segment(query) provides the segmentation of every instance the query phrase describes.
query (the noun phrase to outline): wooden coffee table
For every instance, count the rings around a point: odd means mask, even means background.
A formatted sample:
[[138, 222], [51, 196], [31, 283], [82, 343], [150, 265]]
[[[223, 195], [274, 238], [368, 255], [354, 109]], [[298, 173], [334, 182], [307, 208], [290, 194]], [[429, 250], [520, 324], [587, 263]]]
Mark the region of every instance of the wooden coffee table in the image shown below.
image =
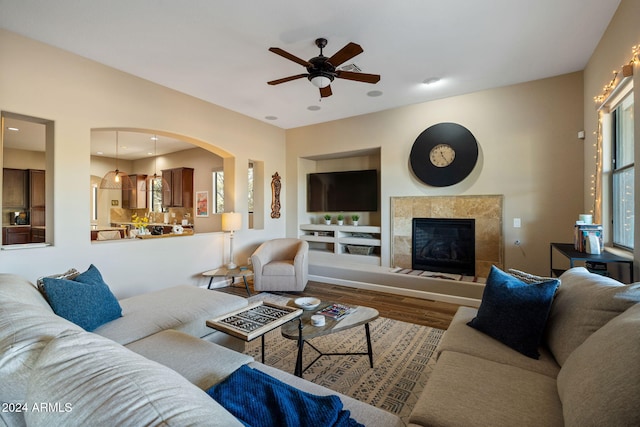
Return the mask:
[[[298, 341], [298, 354], [294, 373], [299, 377], [320, 358], [324, 356], [341, 355], [368, 355], [371, 368], [373, 368], [373, 357], [369, 323], [379, 317], [379, 312], [373, 308], [358, 305], [356, 310], [337, 321], [328, 317], [326, 317], [324, 326], [313, 326], [311, 323], [311, 316], [333, 303], [328, 301], [323, 301], [318, 307], [312, 310], [305, 310], [300, 318], [302, 328], [300, 331], [300, 325], [292, 323], [282, 325], [281, 330], [282, 337]], [[338, 352], [330, 353], [323, 353], [307, 340], [317, 337], [331, 334], [359, 326], [364, 325], [367, 343], [367, 352], [353, 353], [342, 353]], [[303, 369], [302, 366], [302, 356], [305, 342], [318, 353], [317, 357]], [[287, 306], [296, 307], [292, 299], [287, 304]]]

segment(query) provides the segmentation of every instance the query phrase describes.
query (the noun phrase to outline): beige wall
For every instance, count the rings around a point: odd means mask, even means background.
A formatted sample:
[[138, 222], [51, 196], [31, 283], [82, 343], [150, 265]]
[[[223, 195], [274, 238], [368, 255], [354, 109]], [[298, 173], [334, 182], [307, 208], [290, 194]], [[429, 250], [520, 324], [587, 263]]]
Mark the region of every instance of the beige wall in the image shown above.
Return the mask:
[[[41, 275], [55, 273], [73, 267], [84, 269], [94, 262], [105, 274], [105, 278], [118, 296], [125, 296], [181, 283], [206, 284], [200, 275], [203, 271], [220, 266], [228, 255], [228, 235], [220, 233], [204, 233], [185, 238], [165, 239], [161, 242], [133, 241], [91, 244], [89, 239], [90, 207], [90, 142], [91, 128], [127, 128], [149, 130], [168, 135], [178, 135], [225, 157], [225, 164], [233, 157], [237, 166], [229, 168], [236, 189], [230, 196], [237, 211], [246, 212], [247, 165], [249, 158], [264, 162], [267, 174], [278, 170], [285, 180], [285, 132], [278, 128], [135, 77], [10, 32], [0, 31], [0, 95], [0, 110], [53, 120], [55, 124], [54, 221], [54, 247], [23, 250], [3, 251], [0, 255], [0, 271], [20, 274], [32, 280]], [[260, 242], [272, 237], [281, 237], [285, 232], [285, 214], [279, 219], [265, 218], [265, 230], [241, 230], [235, 234], [234, 247], [237, 260], [245, 260]], [[264, 191], [270, 193], [269, 183], [265, 183]]]
[[[522, 269], [539, 274], [547, 274], [549, 270], [549, 242], [572, 242], [572, 224], [583, 208], [583, 142], [576, 137], [583, 126], [582, 72], [552, 78], [469, 94], [287, 131], [287, 170], [290, 177], [297, 175], [297, 180], [287, 180], [288, 235], [296, 236], [299, 223], [308, 223], [310, 219], [298, 194], [304, 194], [305, 176], [310, 164], [298, 159], [348, 151], [381, 148], [381, 192], [382, 260], [384, 266], [390, 264], [390, 198], [399, 196], [466, 195], [504, 194], [505, 267]], [[471, 176], [461, 183], [450, 187], [436, 188], [425, 185], [414, 178], [408, 165], [409, 152], [416, 138], [425, 128], [440, 122], [456, 122], [468, 128], [475, 135], [480, 147], [479, 161]], [[513, 228], [513, 218], [522, 218], [522, 228]], [[515, 239], [522, 242], [520, 248], [514, 245]]]
[[[640, 26], [637, 21], [640, 16], [640, 0], [622, 0], [616, 12], [586, 67], [584, 73], [584, 116], [586, 136], [584, 155], [585, 162], [584, 177], [585, 210], [592, 209], [594, 201], [591, 189], [592, 176], [595, 172], [595, 154], [596, 134], [598, 127], [598, 117], [594, 97], [602, 94], [604, 86], [610, 82], [613, 76], [612, 70], [620, 71], [622, 66], [629, 63], [632, 53], [632, 47], [640, 44]], [[640, 104], [640, 68], [636, 64], [634, 72], [634, 93], [636, 106]], [[635, 211], [640, 212], [640, 173], [635, 173]], [[635, 250], [634, 259], [638, 259], [640, 255], [640, 229], [636, 220], [634, 244]], [[635, 137], [637, 142], [640, 137], [640, 115], [635, 114]], [[635, 149], [635, 164], [640, 166], [640, 149]], [[635, 263], [635, 278], [639, 277], [640, 269], [639, 263]]]

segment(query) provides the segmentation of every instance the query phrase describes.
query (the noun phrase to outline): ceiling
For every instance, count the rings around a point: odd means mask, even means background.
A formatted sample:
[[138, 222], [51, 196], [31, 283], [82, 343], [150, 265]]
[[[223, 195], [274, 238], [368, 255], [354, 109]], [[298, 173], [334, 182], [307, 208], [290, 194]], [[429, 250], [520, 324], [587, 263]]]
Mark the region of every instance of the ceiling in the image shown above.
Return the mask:
[[[0, 0], [0, 27], [49, 44], [285, 129], [314, 124], [421, 102], [578, 71], [584, 68], [621, 0], [400, 0], [325, 0], [321, 2], [304, 0], [278, 0], [247, 2], [235, 0], [195, 1], [139, 0], [81, 1], [74, 0]], [[333, 96], [320, 100], [319, 90], [304, 78], [270, 87], [268, 81], [306, 72], [302, 66], [268, 51], [268, 47], [278, 47], [306, 61], [319, 54], [313, 40], [320, 36], [329, 39], [323, 54], [330, 56], [349, 42], [360, 44], [365, 51], [345, 64], [356, 64], [364, 73], [381, 74], [381, 81], [375, 85], [337, 79], [332, 84]], [[422, 82], [433, 77], [441, 80], [429, 86]]]

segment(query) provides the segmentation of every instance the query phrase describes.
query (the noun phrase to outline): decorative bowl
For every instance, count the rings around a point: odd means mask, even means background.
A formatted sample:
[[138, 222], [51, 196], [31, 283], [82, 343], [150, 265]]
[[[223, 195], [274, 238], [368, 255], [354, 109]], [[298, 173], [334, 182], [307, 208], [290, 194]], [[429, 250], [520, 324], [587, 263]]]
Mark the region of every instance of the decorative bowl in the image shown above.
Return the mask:
[[320, 305], [321, 301], [321, 300], [316, 298], [310, 297], [301, 297], [303, 298], [298, 298], [293, 301], [296, 306], [305, 310], [312, 310], [316, 308]]

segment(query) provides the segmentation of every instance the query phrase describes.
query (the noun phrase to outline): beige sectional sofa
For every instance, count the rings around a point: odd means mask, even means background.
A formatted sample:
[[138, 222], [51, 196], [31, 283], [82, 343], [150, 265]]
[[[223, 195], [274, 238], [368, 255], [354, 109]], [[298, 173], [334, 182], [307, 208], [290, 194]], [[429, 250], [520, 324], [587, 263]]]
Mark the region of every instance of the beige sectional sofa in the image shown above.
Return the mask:
[[[204, 426], [238, 426], [242, 424], [204, 391], [220, 382], [241, 366], [247, 364], [302, 390], [321, 395], [337, 394], [325, 388], [253, 361], [250, 357], [215, 342], [227, 339], [226, 335], [205, 327], [205, 320], [246, 305], [244, 298], [188, 286], [179, 286], [121, 300], [122, 316], [89, 332], [55, 314], [36, 286], [18, 275], [0, 274], [0, 422], [0, 426], [139, 426], [143, 425]], [[402, 426], [401, 420], [392, 414], [339, 394], [345, 409], [350, 410], [352, 418], [368, 426]]]
[[637, 403], [640, 391], [640, 284], [624, 285], [614, 280], [591, 273], [580, 266], [567, 271], [560, 277], [561, 283], [554, 297], [548, 317], [539, 359], [529, 358], [466, 324], [478, 314], [478, 309], [460, 307], [439, 347], [435, 368], [410, 417], [410, 426], [623, 426], [640, 425], [640, 408]]

